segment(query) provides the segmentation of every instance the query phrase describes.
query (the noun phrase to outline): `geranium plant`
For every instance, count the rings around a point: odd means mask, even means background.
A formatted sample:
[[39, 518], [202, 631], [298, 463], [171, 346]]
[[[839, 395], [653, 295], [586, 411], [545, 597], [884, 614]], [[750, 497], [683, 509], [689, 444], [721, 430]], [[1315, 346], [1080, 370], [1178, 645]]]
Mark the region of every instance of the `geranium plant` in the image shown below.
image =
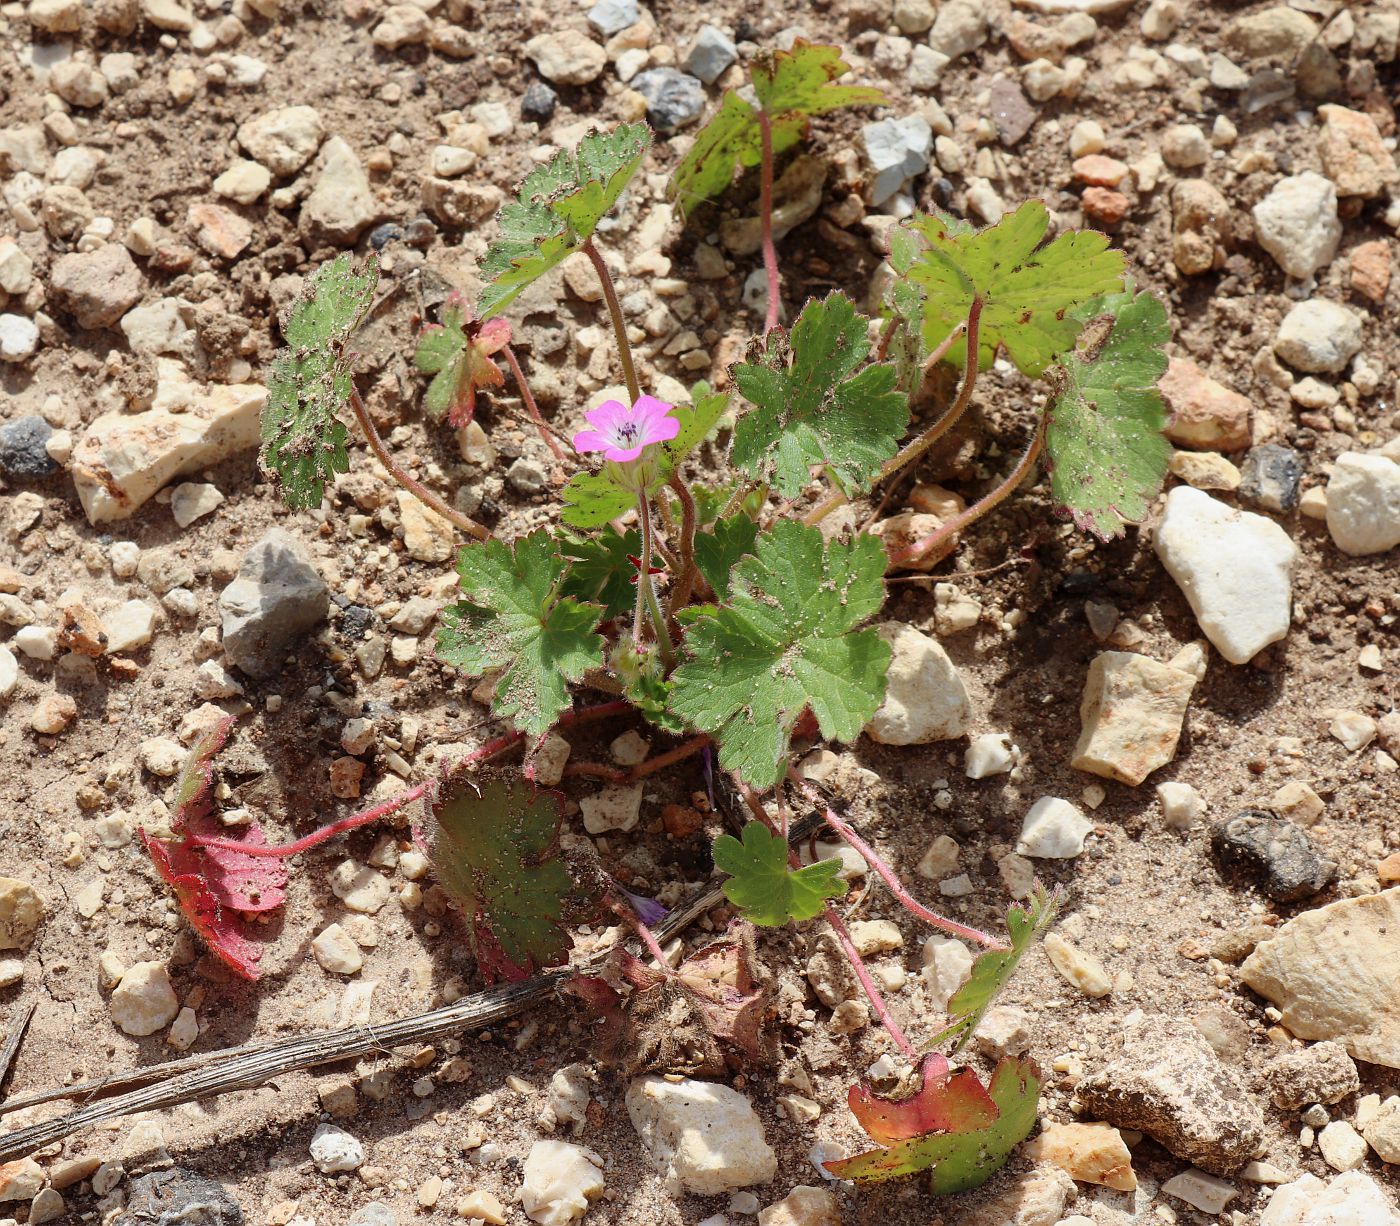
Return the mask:
[[[837, 107], [880, 103], [879, 91], [834, 83], [846, 70], [836, 48], [799, 43], [754, 65], [755, 104], [731, 92], [675, 171], [671, 193], [691, 207], [728, 189], [736, 170], [759, 168], [769, 293], [763, 328], [719, 390], [697, 383], [688, 403], [667, 404], [640, 383], [619, 298], [594, 237], [648, 156], [652, 134], [640, 123], [590, 135], [531, 174], [501, 211], [477, 311], [455, 296], [420, 339], [415, 364], [432, 377], [423, 407], [461, 426], [511, 369], [527, 407], [544, 428], [503, 314], [528, 285], [577, 251], [596, 269], [627, 394], [583, 411], [557, 525], [504, 541], [414, 478], [390, 456], [354, 387], [348, 347], [373, 298], [378, 268], [342, 255], [313, 274], [285, 323], [288, 348], [273, 369], [262, 459], [292, 507], [318, 507], [330, 482], [348, 467], [348, 413], [391, 475], [469, 538], [456, 559], [461, 597], [441, 614], [437, 655], [468, 679], [493, 678], [491, 709], [507, 730], [450, 773], [281, 848], [225, 838], [182, 818], [177, 843], [148, 843], [204, 938], [244, 975], [254, 966], [199, 891], [181, 886], [200, 858], [284, 856], [418, 802], [439, 884], [460, 902], [483, 975], [515, 979], [568, 959], [568, 924], [608, 909], [625, 919], [655, 963], [649, 968], [622, 950], [610, 976], [579, 979], [577, 992], [621, 1034], [668, 992], [690, 1003], [713, 1040], [749, 1057], [758, 1053], [761, 995], [749, 980], [742, 931], [672, 970], [651, 931], [652, 907], [622, 890], [598, 863], [559, 850], [563, 808], [554, 792], [534, 786], [532, 759], [547, 733], [588, 718], [634, 713], [674, 744], [631, 771], [580, 762], [571, 771], [626, 783], [703, 752], [731, 781], [746, 820], [713, 846], [726, 894], [742, 924], [766, 927], [820, 920], [830, 926], [894, 1046], [908, 1058], [913, 1094], [889, 1100], [856, 1086], [850, 1105], [879, 1148], [830, 1166], [838, 1176], [870, 1181], [930, 1169], [933, 1189], [950, 1193], [982, 1183], [1033, 1126], [1040, 1077], [1030, 1060], [1004, 1060], [987, 1087], [950, 1063], [1056, 908], [1044, 890], [1009, 911], [1007, 938], [981, 932], [930, 911], [793, 765], [796, 742], [856, 740], [883, 702], [891, 649], [869, 625], [884, 605], [886, 573], [938, 548], [1007, 498], [1043, 456], [1057, 512], [1107, 539], [1141, 516], [1165, 473], [1164, 411], [1155, 389], [1168, 330], [1162, 303], [1125, 281], [1123, 257], [1096, 231], [1050, 234], [1047, 208], [1033, 200], [984, 229], [938, 211], [912, 216], [889, 232], [890, 287], [878, 318], [867, 318], [841, 289], [804, 303], [789, 330], [779, 326], [780, 286], [771, 228], [773, 159], [804, 137], [811, 117]], [[823, 534], [825, 516], [912, 469], [971, 406], [980, 377], [998, 356], [1049, 386], [1045, 406], [1028, 410], [1030, 443], [1002, 481], [926, 538], [896, 547], [865, 531]], [[847, 890], [835, 860], [802, 866], [789, 842], [793, 809], [809, 810], [861, 855], [899, 903], [922, 922], [982, 947], [969, 982], [950, 1000], [950, 1023], [920, 1048], [896, 1024], [834, 906]], [[933, 425], [911, 432], [910, 404], [941, 364], [955, 371], [957, 392]], [[479, 765], [517, 747], [526, 752], [522, 771], [480, 773]], [[710, 463], [692, 462], [711, 439]], [[605, 700], [580, 706], [588, 689]]]

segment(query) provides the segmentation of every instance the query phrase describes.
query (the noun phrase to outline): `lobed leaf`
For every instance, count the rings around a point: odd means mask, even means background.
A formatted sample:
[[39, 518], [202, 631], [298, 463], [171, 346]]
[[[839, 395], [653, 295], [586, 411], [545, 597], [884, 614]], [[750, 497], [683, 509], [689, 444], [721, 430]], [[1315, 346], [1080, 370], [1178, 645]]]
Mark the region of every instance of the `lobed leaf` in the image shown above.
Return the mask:
[[737, 389], [756, 407], [737, 421], [732, 452], [733, 463], [757, 480], [771, 480], [786, 498], [796, 498], [811, 480], [810, 467], [823, 464], [848, 493], [869, 488], [884, 462], [893, 456], [909, 421], [908, 396], [896, 390], [897, 372], [888, 362], [861, 367], [870, 350], [867, 322], [845, 295], [836, 290], [823, 300], [808, 301], [790, 335], [777, 328], [752, 347], [749, 361], [732, 368]]
[[722, 602], [728, 597], [732, 570], [741, 558], [752, 553], [758, 533], [758, 524], [753, 518], [740, 514], [715, 522], [710, 529], [697, 532], [694, 543], [694, 555], [697, 568], [713, 591], [717, 601]]
[[520, 980], [542, 968], [565, 963], [572, 942], [564, 923], [569, 910], [588, 900], [557, 851], [565, 799], [560, 793], [538, 789], [521, 779], [493, 777], [478, 781], [461, 774], [448, 781], [432, 803], [433, 821], [428, 846], [437, 882], [465, 912], [471, 943], [484, 978]]
[[443, 610], [437, 641], [438, 657], [475, 677], [493, 668], [505, 669], [494, 691], [493, 712], [532, 736], [542, 736], [570, 702], [569, 683], [581, 680], [587, 669], [603, 662], [603, 638], [594, 632], [605, 611], [598, 605], [582, 603], [559, 592], [568, 567], [555, 541], [542, 529], [516, 541], [512, 549], [497, 540], [465, 545], [458, 558], [459, 583], [468, 598]]
[[672, 674], [671, 710], [693, 727], [716, 736], [721, 766], [737, 771], [752, 787], [771, 787], [780, 779], [793, 727], [810, 706], [825, 737], [854, 740], [883, 699], [891, 648], [872, 630], [855, 630], [883, 603], [884, 548], [876, 538], [863, 534], [850, 543], [824, 541], [817, 528], [782, 520], [756, 540], [753, 553], [732, 567], [727, 605], [694, 615], [684, 642], [689, 659]]
[[635, 603], [637, 566], [632, 559], [641, 556], [640, 533], [634, 528], [621, 535], [609, 524], [596, 536], [584, 537], [565, 531], [558, 536], [561, 555], [569, 564], [560, 588], [560, 594], [587, 603], [599, 604], [603, 607], [602, 619], [606, 620], [631, 613]]
[[516, 199], [506, 203], [496, 216], [502, 235], [490, 245], [481, 264], [482, 275], [491, 280], [480, 297], [481, 318], [488, 320], [506, 308], [527, 286], [574, 252], [580, 250], [605, 215], [611, 210], [644, 160], [651, 138], [650, 128], [640, 122], [585, 136], [575, 151], [561, 150], [549, 163], [534, 170], [521, 184]]
[[1130, 287], [1125, 293], [1096, 299], [1081, 309], [1080, 316], [1090, 321], [1078, 347], [1052, 372], [1060, 388], [1046, 410], [1046, 445], [1052, 494], [1059, 510], [1079, 526], [1106, 541], [1123, 534], [1127, 523], [1141, 521], [1165, 476], [1172, 448], [1164, 434], [1168, 416], [1156, 385], [1169, 364], [1164, 347], [1171, 335], [1165, 307], [1155, 295], [1144, 291], [1135, 294]]
[[929, 1189], [935, 1194], [946, 1195], [970, 1190], [980, 1186], [1005, 1164], [1012, 1149], [1034, 1129], [1041, 1082], [1038, 1068], [1031, 1059], [1006, 1057], [999, 1062], [986, 1093], [997, 1113], [991, 1122], [981, 1127], [928, 1133], [894, 1141], [886, 1147], [822, 1165], [835, 1177], [860, 1182], [879, 1182], [932, 1169]]
[[[983, 300], [979, 329], [979, 370], [989, 367], [1001, 345], [1022, 374], [1038, 377], [1055, 358], [1071, 348], [1083, 325], [1075, 311], [1099, 295], [1122, 290], [1124, 256], [1108, 248], [1108, 237], [1096, 231], [1066, 232], [1042, 247], [1050, 218], [1044, 203], [1032, 200], [990, 227], [979, 231], [942, 213], [917, 218], [909, 224], [925, 243], [908, 275], [923, 292], [923, 345], [931, 352], [968, 316], [974, 296]], [[966, 342], [960, 339], [948, 352], [948, 360], [962, 366], [966, 359]]]
[[1011, 948], [1005, 950], [991, 950], [981, 953], [975, 961], [969, 978], [948, 1001], [948, 1012], [953, 1022], [924, 1045], [929, 1048], [954, 1039], [953, 1053], [957, 1052], [968, 1042], [988, 1009], [1010, 979], [1024, 955], [1053, 922], [1059, 901], [1038, 884], [1025, 904], [1012, 904], [1006, 915]]
[[[797, 39], [789, 50], [778, 50], [756, 56], [751, 67], [752, 85], [760, 107], [770, 120], [774, 156], [794, 146], [806, 133], [809, 117], [843, 107], [886, 104], [888, 97], [877, 88], [834, 84], [849, 71], [838, 47]], [[719, 110], [697, 135], [687, 155], [677, 167], [667, 188], [668, 199], [680, 199], [683, 210], [722, 193], [730, 184], [737, 169], [758, 167], [763, 153], [757, 109], [731, 89], [724, 94]]]
[[755, 820], [744, 825], [741, 841], [728, 834], [717, 837], [712, 848], [715, 867], [731, 875], [721, 886], [725, 895], [741, 912], [743, 918], [759, 926], [780, 926], [792, 920], [809, 920], [822, 912], [826, 899], [844, 896], [848, 887], [840, 877], [841, 863], [839, 859], [824, 860], [796, 870], [789, 867], [789, 848], [786, 841]]
[[442, 305], [440, 324], [426, 326], [422, 331], [414, 357], [416, 368], [434, 375], [424, 399], [424, 407], [434, 416], [446, 415], [452, 428], [463, 428], [474, 417], [477, 390], [504, 386], [504, 374], [491, 358], [511, 341], [510, 323], [500, 319], [483, 322], [472, 319], [470, 308], [461, 294], [453, 292]]
[[995, 1121], [1000, 1112], [971, 1068], [952, 1069], [946, 1057], [936, 1054], [924, 1056], [919, 1072], [919, 1089], [905, 1098], [893, 1098], [877, 1095], [866, 1085], [852, 1086], [848, 1093], [848, 1104], [857, 1121], [871, 1139], [882, 1145], [935, 1132], [967, 1132], [987, 1127]]
[[378, 262], [372, 254], [362, 271], [355, 272], [349, 252], [318, 268], [306, 283], [283, 326], [287, 345], [274, 359], [268, 381], [268, 399], [261, 418], [261, 465], [281, 484], [284, 501], [294, 510], [320, 506], [326, 484], [348, 469], [348, 432], [338, 416], [349, 403], [354, 388], [345, 347], [371, 306], [378, 279]]

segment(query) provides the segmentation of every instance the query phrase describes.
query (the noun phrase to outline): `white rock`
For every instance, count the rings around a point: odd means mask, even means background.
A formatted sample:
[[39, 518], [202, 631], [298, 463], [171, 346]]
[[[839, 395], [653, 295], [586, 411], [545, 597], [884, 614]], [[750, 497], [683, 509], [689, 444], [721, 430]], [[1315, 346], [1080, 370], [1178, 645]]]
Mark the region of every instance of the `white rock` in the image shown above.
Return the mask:
[[970, 703], [960, 675], [940, 643], [912, 627], [898, 622], [884, 622], [876, 630], [892, 649], [885, 700], [865, 730], [879, 744], [910, 745], [957, 738], [964, 734], [970, 717]]
[[1274, 345], [1275, 354], [1294, 368], [1307, 372], [1340, 372], [1360, 349], [1362, 341], [1362, 322], [1360, 316], [1346, 307], [1326, 299], [1311, 298], [1292, 307], [1281, 323]]
[[380, 216], [380, 208], [369, 181], [368, 175], [353, 148], [340, 136], [331, 136], [321, 149], [314, 187], [302, 206], [299, 221], [300, 232], [314, 241], [342, 245], [352, 245], [363, 230]]
[[1134, 652], [1101, 652], [1091, 664], [1080, 708], [1082, 728], [1071, 763], [1074, 768], [1136, 786], [1154, 770], [1168, 763], [1175, 753], [1190, 697], [1196, 683], [1195, 675]]
[[319, 113], [310, 106], [294, 106], [265, 112], [243, 123], [237, 130], [238, 143], [257, 161], [278, 177], [290, 176], [307, 164], [319, 148], [325, 132]]
[[1101, 961], [1093, 955], [1077, 946], [1056, 931], [1047, 934], [1044, 939], [1045, 951], [1052, 965], [1062, 978], [1086, 996], [1097, 999], [1109, 995], [1112, 990], [1112, 981]]
[[565, 1226], [583, 1215], [592, 1201], [602, 1194], [605, 1188], [601, 1157], [579, 1146], [553, 1140], [534, 1141], [524, 1164], [521, 1192], [521, 1205], [527, 1217], [541, 1226]]
[[267, 190], [271, 182], [271, 171], [264, 165], [255, 161], [241, 159], [235, 161], [213, 181], [213, 189], [216, 194], [242, 205], [251, 205]]
[[191, 325], [192, 308], [190, 303], [175, 297], [165, 297], [150, 303], [134, 307], [121, 317], [119, 324], [131, 349], [136, 353], [165, 354], [188, 357], [198, 349], [197, 335]]
[[1239, 1194], [1239, 1190], [1228, 1181], [1195, 1168], [1188, 1168], [1165, 1182], [1162, 1186], [1163, 1191], [1182, 1200], [1202, 1212], [1212, 1216], [1220, 1214], [1228, 1202]]
[[130, 600], [105, 613], [102, 618], [101, 624], [107, 639], [107, 653], [117, 655], [132, 651], [150, 642], [153, 638], [159, 610], [144, 600]]
[[766, 1139], [762, 1125], [747, 1097], [727, 1086], [688, 1078], [674, 1082], [659, 1076], [644, 1076], [633, 1081], [626, 1093], [627, 1112], [657, 1170], [664, 1174], [669, 1188], [713, 1196], [737, 1188], [770, 1182], [777, 1173], [777, 1158]]
[[39, 331], [34, 321], [24, 316], [4, 312], [0, 317], [0, 361], [11, 362], [20, 362], [25, 360], [37, 350], [39, 339]]
[[123, 974], [109, 1001], [109, 1011], [113, 1021], [124, 1033], [136, 1037], [144, 1037], [155, 1033], [173, 1021], [179, 1011], [179, 1004], [165, 963], [158, 961], [137, 962]]
[[1351, 1124], [1344, 1120], [1333, 1120], [1323, 1127], [1317, 1136], [1318, 1147], [1328, 1165], [1340, 1172], [1355, 1170], [1365, 1163], [1368, 1147], [1366, 1142]]
[[524, 52], [536, 65], [540, 73], [546, 80], [556, 83], [575, 85], [587, 84], [600, 76], [607, 62], [604, 48], [579, 31], [565, 29], [537, 35], [524, 44]]
[[1281, 180], [1253, 210], [1257, 238], [1260, 244], [1290, 276], [1303, 280], [1311, 278], [1334, 258], [1342, 232], [1338, 216], [1336, 186], [1321, 175], [1310, 171]]
[[1010, 735], [1005, 733], [988, 733], [974, 737], [964, 755], [965, 775], [972, 779], [980, 779], [1008, 772], [1014, 766], [1018, 750], [1010, 741]]
[[388, 902], [392, 889], [387, 878], [369, 867], [360, 865], [351, 859], [345, 859], [330, 874], [330, 888], [349, 910], [365, 914], [375, 914]]
[[1400, 1214], [1392, 1209], [1384, 1191], [1371, 1177], [1360, 1171], [1351, 1171], [1334, 1177], [1325, 1183], [1314, 1175], [1306, 1174], [1277, 1188], [1259, 1219], [1259, 1226], [1400, 1226]]
[[384, 11], [381, 19], [370, 36], [374, 43], [389, 50], [396, 50], [402, 47], [427, 42], [433, 23], [428, 14], [414, 4], [391, 5]]
[[316, 960], [323, 969], [334, 974], [353, 974], [362, 969], [363, 959], [358, 945], [340, 925], [333, 923], [319, 933], [311, 942], [311, 949]]
[[1268, 645], [1285, 637], [1290, 623], [1292, 573], [1298, 549], [1279, 525], [1259, 514], [1235, 510], [1194, 488], [1181, 485], [1170, 492], [1154, 543], [1157, 554], [1190, 603], [1203, 632], [1229, 662], [1242, 665]]
[[1076, 806], [1064, 799], [1055, 797], [1043, 797], [1034, 802], [1024, 818], [1023, 825], [1015, 850], [1017, 854], [1037, 858], [1073, 858], [1082, 853], [1086, 837], [1093, 830], [1093, 825]]
[[974, 957], [966, 945], [953, 938], [935, 934], [925, 939], [922, 949], [922, 968], [921, 975], [932, 1004], [939, 1010], [945, 1010], [949, 999], [970, 977]]
[[310, 1156], [319, 1172], [327, 1175], [358, 1170], [365, 1162], [365, 1153], [361, 1142], [351, 1134], [338, 1126], [323, 1122], [317, 1126], [309, 1145]]
[[598, 794], [581, 799], [580, 806], [585, 830], [590, 834], [597, 834], [613, 831], [628, 832], [635, 828], [638, 822], [643, 789], [643, 785], [638, 783], [629, 785], [615, 785], [604, 788]]
[[7, 699], [15, 690], [18, 680], [19, 673], [17, 660], [12, 651], [7, 646], [0, 644], [0, 699]]
[[168, 1045], [178, 1051], [187, 1051], [199, 1037], [199, 1028], [196, 1011], [186, 1007], [181, 1009], [171, 1027], [166, 1039]]
[[[152, 408], [139, 413], [106, 413], [89, 425], [75, 447], [70, 467], [75, 487], [91, 524], [96, 525], [127, 518], [175, 476], [212, 466], [239, 452], [256, 447], [260, 439], [259, 416], [268, 396], [265, 388], [256, 384], [222, 384], [205, 387], [192, 383], [182, 365], [172, 358], [157, 358], [157, 396]], [[184, 411], [169, 411], [177, 403]]]
[[927, 169], [932, 148], [933, 134], [929, 124], [922, 116], [915, 114], [896, 119], [886, 119], [867, 124], [861, 129], [867, 162], [872, 172], [867, 194], [871, 205], [878, 207], [902, 190], [910, 180]]
[[958, 863], [960, 852], [959, 844], [948, 835], [937, 835], [916, 867], [916, 872], [921, 876], [931, 880], [941, 880], [952, 874]]
[[176, 741], [163, 737], [146, 739], [140, 744], [139, 754], [143, 767], [158, 777], [170, 778], [179, 773], [185, 757], [184, 750]]
[[1174, 781], [1158, 784], [1155, 790], [1162, 809], [1164, 821], [1168, 828], [1180, 830], [1188, 829], [1206, 810], [1206, 801], [1191, 784]]
[[225, 500], [218, 487], [209, 483], [181, 483], [174, 488], [171, 497], [171, 511], [177, 525], [183, 529], [199, 519], [210, 514]]
[[1382, 455], [1347, 452], [1337, 458], [1326, 488], [1326, 520], [1333, 541], [1343, 552], [1355, 556], [1384, 552], [1400, 543], [1400, 464]]

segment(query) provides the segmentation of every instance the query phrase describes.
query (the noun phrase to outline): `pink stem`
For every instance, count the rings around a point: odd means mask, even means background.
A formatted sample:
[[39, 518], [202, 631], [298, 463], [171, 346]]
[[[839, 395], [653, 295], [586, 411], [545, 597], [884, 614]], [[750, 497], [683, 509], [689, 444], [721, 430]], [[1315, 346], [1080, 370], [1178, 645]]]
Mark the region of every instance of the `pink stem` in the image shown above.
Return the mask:
[[558, 460], [564, 461], [567, 457], [552, 435], [540, 413], [533, 395], [512, 347], [508, 343], [504, 348], [503, 353], [519, 388], [524, 406], [537, 427], [539, 433]]
[[[251, 845], [242, 841], [191, 835], [190, 842], [202, 846], [264, 858], [286, 858], [318, 845], [342, 833], [371, 823], [398, 810], [420, 798], [434, 786], [435, 781], [428, 780], [382, 803], [324, 826], [290, 843], [272, 846]], [[455, 771], [495, 756], [523, 742], [524, 732], [513, 731], [478, 748], [450, 767]], [[557, 726], [564, 727], [588, 718], [600, 718], [632, 711], [631, 703], [618, 700], [562, 715]]]
[[774, 154], [770, 119], [766, 112], [759, 110], [757, 115], [761, 138], [760, 204], [761, 238], [768, 296], [766, 316], [763, 332], [765, 336], [778, 326], [781, 306], [780, 295], [780, 282], [772, 231]]
[[869, 974], [842, 920], [830, 904], [824, 906], [824, 914], [869, 1000], [879, 1021], [903, 1053], [916, 1065], [921, 1057], [891, 1015], [882, 995]]
[[823, 801], [818, 793], [794, 771], [790, 770], [789, 775], [810, 802], [823, 810], [825, 821], [874, 868], [896, 899], [916, 917], [931, 925], [959, 937], [972, 940], [992, 950], [1004, 950], [1010, 948], [1004, 942], [981, 931], [941, 916], [925, 907], [912, 897], [881, 857], [846, 823]]

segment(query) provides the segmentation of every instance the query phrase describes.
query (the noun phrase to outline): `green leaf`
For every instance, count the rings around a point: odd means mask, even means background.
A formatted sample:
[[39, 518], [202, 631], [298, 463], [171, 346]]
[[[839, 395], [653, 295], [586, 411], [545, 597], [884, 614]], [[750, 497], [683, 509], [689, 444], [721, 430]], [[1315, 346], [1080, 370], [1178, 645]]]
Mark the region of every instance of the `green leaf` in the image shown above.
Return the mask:
[[506, 669], [496, 686], [492, 711], [531, 736], [543, 735], [570, 702], [569, 683], [581, 680], [587, 669], [603, 663], [603, 638], [594, 632], [604, 611], [597, 605], [581, 603], [558, 592], [567, 566], [550, 534], [542, 529], [516, 541], [513, 551], [497, 540], [465, 545], [458, 558], [460, 585], [469, 598], [443, 610], [437, 641], [438, 657], [473, 677], [495, 667]]
[[795, 498], [811, 480], [810, 466], [825, 464], [848, 493], [867, 488], [896, 449], [909, 421], [908, 396], [895, 390], [896, 369], [885, 362], [858, 370], [870, 350], [866, 320], [843, 293], [833, 292], [826, 299], [808, 301], [789, 337], [777, 328], [751, 350], [751, 361], [732, 368], [737, 389], [756, 407], [737, 422], [732, 453], [733, 462], [755, 479], [771, 479], [785, 498]]
[[453, 428], [465, 426], [473, 417], [478, 389], [504, 386], [504, 374], [490, 357], [505, 347], [511, 339], [510, 325], [504, 320], [481, 322], [473, 319], [469, 306], [461, 294], [454, 292], [444, 302], [440, 315], [441, 323], [424, 327], [414, 357], [415, 365], [420, 371], [435, 373], [424, 399], [424, 407], [434, 416], [447, 415]]
[[732, 569], [744, 555], [752, 554], [758, 531], [758, 524], [746, 515], [737, 515], [714, 523], [712, 530], [697, 532], [694, 544], [695, 562], [702, 575], [713, 590], [718, 601], [723, 602], [728, 596]]
[[1061, 513], [1068, 514], [1080, 528], [1106, 540], [1123, 535], [1126, 523], [1141, 521], [1165, 477], [1172, 448], [1163, 433], [1168, 417], [1156, 385], [1169, 364], [1164, 346], [1171, 336], [1165, 306], [1151, 292], [1132, 293], [1095, 299], [1081, 311], [1089, 323], [1079, 345], [1052, 373], [1059, 389], [1046, 410], [1046, 443], [1052, 494]]
[[[1108, 237], [1095, 231], [1065, 232], [1040, 249], [1050, 221], [1045, 204], [1031, 200], [993, 226], [977, 231], [942, 214], [920, 217], [909, 224], [927, 243], [908, 275], [925, 293], [923, 343], [931, 352], [968, 316], [974, 296], [984, 301], [979, 326], [979, 370], [989, 367], [1001, 345], [1023, 375], [1036, 376], [1073, 345], [1083, 323], [1073, 312], [1098, 295], [1122, 290], [1124, 261], [1122, 253], [1108, 249]], [[949, 349], [948, 360], [965, 365], [965, 342], [961, 339]]]
[[622, 684], [623, 694], [654, 727], [672, 734], [684, 732], [684, 723], [667, 709], [672, 683], [666, 678], [664, 665], [655, 644], [646, 645], [640, 649], [629, 637], [619, 644], [610, 661], [611, 667]]
[[[847, 106], [883, 104], [889, 100], [882, 91], [871, 87], [835, 85], [835, 81], [849, 71], [836, 46], [810, 43], [799, 38], [791, 48], [758, 55], [752, 63], [751, 78], [760, 107], [770, 118], [773, 151], [776, 156], [795, 145], [806, 133], [809, 117]], [[680, 199], [683, 210], [721, 193], [730, 185], [736, 169], [759, 166], [762, 154], [762, 140], [755, 108], [732, 90], [725, 93], [719, 110], [697, 135], [688, 154], [677, 167], [667, 188], [668, 199]]]
[[717, 737], [721, 766], [737, 771], [752, 787], [770, 788], [781, 778], [792, 728], [809, 705], [825, 737], [853, 741], [882, 702], [891, 648], [873, 631], [854, 628], [877, 612], [884, 599], [885, 550], [877, 538], [861, 534], [852, 543], [825, 542], [817, 528], [782, 520], [756, 541], [754, 554], [732, 567], [728, 605], [693, 617], [684, 643], [689, 658], [672, 676], [671, 710], [693, 727]]
[[598, 527], [625, 514], [637, 505], [637, 495], [617, 483], [604, 470], [596, 473], [580, 472], [573, 476], [562, 491], [564, 506], [560, 516], [566, 524], [578, 528], [586, 529]]
[[378, 279], [378, 262], [372, 254], [361, 272], [353, 271], [352, 256], [345, 252], [320, 268], [307, 280], [283, 327], [288, 346], [275, 357], [268, 381], [268, 399], [261, 418], [261, 464], [281, 485], [284, 502], [292, 509], [319, 508], [327, 484], [348, 469], [348, 432], [338, 416], [349, 403], [354, 387], [345, 347], [371, 306]]
[[999, 1112], [993, 1122], [979, 1129], [963, 1131], [940, 1131], [893, 1142], [890, 1146], [822, 1165], [837, 1178], [865, 1182], [879, 1182], [931, 1169], [930, 1190], [937, 1195], [955, 1194], [979, 1187], [1007, 1162], [1012, 1149], [1029, 1135], [1035, 1126], [1041, 1082], [1038, 1068], [1032, 1059], [1005, 1057], [998, 1063], [987, 1091]]
[[1024, 955], [1053, 922], [1058, 906], [1058, 899], [1048, 894], [1039, 883], [1025, 904], [1013, 904], [1006, 913], [1011, 949], [1003, 951], [992, 950], [981, 953], [975, 961], [969, 978], [949, 1000], [947, 1008], [953, 1023], [924, 1044], [925, 1050], [954, 1039], [951, 1052], [957, 1052], [969, 1041], [986, 1012], [1010, 979]]
[[704, 440], [710, 436], [728, 408], [729, 398], [728, 393], [712, 391], [707, 382], [700, 381], [692, 389], [692, 404], [676, 405], [671, 414], [681, 425], [676, 437], [665, 444], [665, 450], [673, 469], [678, 469], [684, 461]]
[[520, 186], [516, 200], [507, 202], [496, 216], [503, 235], [491, 244], [481, 264], [482, 275], [490, 280], [480, 299], [482, 319], [489, 319], [503, 310], [531, 283], [585, 244], [603, 217], [612, 209], [645, 158], [650, 142], [650, 129], [640, 122], [584, 137], [576, 151], [561, 150], [549, 163], [533, 171]]
[[565, 797], [556, 792], [540, 790], [521, 779], [493, 777], [479, 780], [460, 774], [449, 781], [434, 799], [429, 849], [437, 883], [464, 909], [473, 950], [485, 979], [522, 979], [541, 968], [565, 963], [572, 942], [564, 923], [567, 913], [586, 901], [586, 892], [574, 880], [557, 849]]
[[897, 371], [897, 386], [912, 395], [919, 386], [922, 368], [929, 353], [923, 342], [923, 325], [926, 296], [920, 286], [908, 276], [916, 261], [922, 248], [921, 240], [905, 227], [895, 226], [888, 233], [889, 263], [896, 275], [891, 283], [883, 305], [882, 320], [888, 323], [892, 318], [900, 321], [889, 343], [887, 354]]
[[840, 859], [823, 860], [795, 871], [789, 867], [787, 842], [757, 821], [747, 823], [742, 832], [742, 842], [730, 835], [720, 835], [713, 844], [714, 865], [731, 876], [721, 886], [726, 897], [740, 910], [744, 918], [759, 926], [780, 926], [792, 920], [807, 920], [821, 913], [826, 899], [844, 896], [848, 884], [840, 878]]
[[638, 569], [629, 558], [641, 556], [640, 534], [635, 528], [621, 535], [609, 525], [597, 537], [581, 537], [571, 533], [560, 533], [560, 552], [570, 565], [560, 588], [560, 595], [573, 597], [583, 602], [602, 604], [604, 620], [630, 613], [634, 606], [636, 590], [634, 582]]

